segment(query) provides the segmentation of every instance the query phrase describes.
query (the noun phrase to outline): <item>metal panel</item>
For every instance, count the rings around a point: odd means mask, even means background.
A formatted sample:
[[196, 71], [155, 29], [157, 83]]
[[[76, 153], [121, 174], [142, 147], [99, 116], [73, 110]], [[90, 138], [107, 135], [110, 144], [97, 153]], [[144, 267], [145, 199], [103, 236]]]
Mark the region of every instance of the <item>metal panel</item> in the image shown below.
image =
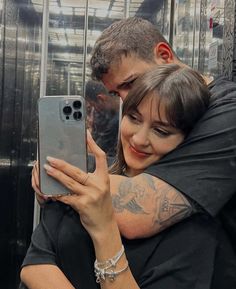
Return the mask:
[[1, 271], [3, 288], [7, 287], [7, 279], [10, 278], [13, 272], [9, 270], [14, 257], [14, 239], [15, 223], [16, 193], [16, 174], [15, 167], [12, 168], [12, 160], [16, 151], [15, 143], [13, 145], [14, 129], [14, 112], [15, 92], [14, 87], [16, 79], [15, 71], [16, 53], [16, 29], [15, 24], [17, 21], [17, 9], [12, 1], [7, 1], [6, 4], [4, 14], [3, 23], [5, 27], [4, 32], [4, 39], [8, 38], [8, 42], [3, 41], [3, 74], [2, 85], [3, 83], [2, 92], [1, 123], [0, 150], [1, 154], [0, 158], [1, 160], [0, 185], [2, 189], [0, 208], [0, 219], [2, 223], [0, 227], [1, 239], [0, 250], [1, 248], [1, 256], [3, 256], [3, 262], [5, 265]]
[[226, 76], [231, 79], [233, 78], [233, 56], [235, 44], [235, 0], [227, 0], [226, 2], [225, 0], [224, 15], [224, 25], [223, 46], [223, 54], [222, 59], [223, 57], [222, 63], [223, 67], [222, 68], [222, 73]]
[[[201, 0], [201, 15], [200, 36], [200, 40], [199, 47], [200, 55], [198, 63], [199, 63], [199, 70], [206, 75], [210, 75], [215, 77], [222, 74], [226, 73], [227, 74], [226, 70], [232, 70], [230, 63], [232, 63], [233, 40], [232, 36], [232, 32], [233, 26], [228, 22], [232, 23], [232, 16], [234, 13], [234, 7], [228, 3], [231, 1], [216, 0], [218, 1], [205, 0]], [[228, 5], [231, 8], [227, 8]], [[228, 17], [230, 21], [227, 20]], [[228, 75], [230, 74], [228, 71]]]
[[203, 73], [204, 71], [205, 59], [206, 47], [206, 40], [207, 22], [207, 11], [206, 13], [207, 5], [207, 0], [203, 0], [201, 1], [200, 12], [200, 23], [199, 48], [199, 52], [198, 67], [199, 71]]
[[173, 47], [176, 53], [181, 60], [189, 66], [193, 66], [194, 60], [194, 53], [196, 42], [195, 44], [196, 12], [196, 0], [180, 0], [176, 1], [175, 10], [175, 25], [174, 32]]
[[[233, 52], [236, 60], [235, 37], [234, 33], [235, 23], [235, 0], [209, 0], [160, 0], [87, 0], [80, 1], [74, 0], [50, 0], [49, 39], [49, 53], [47, 85], [47, 94], [83, 94], [83, 85], [90, 79], [89, 59], [93, 44], [102, 31], [114, 21], [129, 16], [136, 15], [150, 20], [157, 26], [168, 40], [175, 31], [174, 46], [182, 60], [206, 74], [218, 75], [222, 72], [230, 77], [236, 70], [233, 60]], [[0, 288], [13, 289], [17, 287], [19, 267], [29, 244], [33, 219], [33, 193], [31, 188], [30, 179], [32, 161], [36, 159], [36, 126], [37, 122], [36, 103], [39, 96], [41, 37], [42, 8], [43, 0], [0, 0], [0, 139], [0, 185], [1, 189], [0, 216], [0, 255], [4, 265], [0, 272]], [[209, 60], [209, 51], [217, 41], [217, 54], [215, 58]], [[102, 134], [96, 124], [94, 134], [98, 139]], [[171, 27], [173, 16], [174, 11], [176, 18], [176, 27]], [[178, 4], [175, 11], [171, 10], [174, 2]], [[105, 120], [108, 114], [102, 116]], [[86, 72], [84, 69], [86, 63]]]
[[1, 49], [0, 58], [2, 63], [0, 73], [2, 77], [0, 81], [1, 89], [0, 115], [1, 119], [0, 132], [0, 184], [1, 188], [0, 217], [0, 254], [4, 265], [0, 273], [0, 288], [12, 289], [16, 288], [19, 280], [19, 268], [29, 243], [32, 230], [33, 204], [33, 194], [31, 186], [31, 162], [36, 158], [35, 154], [36, 148], [36, 102], [39, 95], [39, 87], [40, 27], [41, 25], [39, 16], [35, 12], [27, 1], [21, 1], [7, 0], [3, 9], [2, 24], [4, 28], [1, 40]]

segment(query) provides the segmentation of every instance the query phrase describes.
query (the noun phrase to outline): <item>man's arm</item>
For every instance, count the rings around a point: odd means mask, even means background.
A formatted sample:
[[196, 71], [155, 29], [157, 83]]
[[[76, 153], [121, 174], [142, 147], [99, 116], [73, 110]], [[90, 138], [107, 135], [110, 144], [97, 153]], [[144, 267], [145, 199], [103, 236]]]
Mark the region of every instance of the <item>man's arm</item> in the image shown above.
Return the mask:
[[[118, 225], [122, 236], [131, 239], [151, 236], [157, 233], [187, 217], [193, 213], [193, 208], [185, 196], [173, 187], [161, 180], [148, 174], [144, 173], [131, 178], [117, 175], [110, 175], [110, 181], [113, 205]], [[39, 202], [40, 204], [39, 198], [41, 194], [38, 187], [38, 177], [37, 170], [34, 168], [32, 175], [32, 184]]]
[[125, 237], [130, 239], [150, 236], [155, 234], [191, 215], [194, 211], [191, 205], [185, 196], [173, 187], [161, 180], [148, 174], [144, 173], [131, 178], [123, 176], [114, 175], [110, 175], [110, 179], [112, 198], [117, 221], [121, 234]]
[[68, 280], [62, 272], [57, 266], [53, 265], [48, 265], [44, 264], [46, 265], [30, 265], [22, 268], [20, 276], [22, 281], [25, 285], [26, 285], [28, 289], [46, 289], [44, 288], [51, 289], [75, 289]]

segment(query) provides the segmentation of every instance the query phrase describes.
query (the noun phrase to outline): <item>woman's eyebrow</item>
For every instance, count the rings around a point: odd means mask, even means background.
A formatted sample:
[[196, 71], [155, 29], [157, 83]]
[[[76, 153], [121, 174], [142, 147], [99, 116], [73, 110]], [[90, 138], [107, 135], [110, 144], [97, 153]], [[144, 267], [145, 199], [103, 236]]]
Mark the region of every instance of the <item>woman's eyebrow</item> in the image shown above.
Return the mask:
[[156, 125], [160, 125], [166, 127], [171, 127], [173, 126], [169, 123], [164, 121], [158, 120], [155, 121], [154, 119], [153, 124]]
[[138, 109], [137, 107], [133, 107], [129, 109], [128, 112], [131, 113], [136, 113], [140, 115], [141, 115], [141, 114]]
[[[160, 120], [153, 120], [153, 125], [161, 126], [168, 127], [166, 128], [171, 127], [173, 126], [168, 122]], [[139, 112], [138, 107], [133, 107], [127, 111], [130, 113], [136, 113], [141, 116], [143, 115]]]

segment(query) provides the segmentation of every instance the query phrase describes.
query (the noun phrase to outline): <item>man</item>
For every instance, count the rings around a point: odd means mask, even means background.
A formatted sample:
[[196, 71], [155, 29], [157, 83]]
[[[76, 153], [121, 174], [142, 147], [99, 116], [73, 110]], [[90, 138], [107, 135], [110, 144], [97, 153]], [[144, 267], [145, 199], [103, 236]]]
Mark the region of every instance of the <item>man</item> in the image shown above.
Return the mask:
[[93, 137], [96, 142], [103, 151], [106, 152], [107, 156], [114, 157], [115, 154], [117, 141], [119, 124], [119, 106], [120, 108], [119, 98], [113, 96], [109, 94], [107, 90], [102, 83], [90, 80], [86, 84], [86, 94], [85, 94], [87, 106], [89, 106], [87, 112], [88, 128], [90, 128]]
[[[199, 211], [205, 211], [214, 217], [220, 213], [224, 217], [226, 229], [231, 233], [231, 237], [236, 238], [231, 228], [235, 228], [235, 217], [231, 214], [235, 212], [235, 197], [231, 198], [235, 194], [236, 182], [236, 85], [221, 77], [212, 83], [210, 79], [205, 78], [213, 95], [209, 110], [190, 134], [182, 145], [159, 162], [147, 169], [145, 173], [133, 178], [110, 176], [114, 201], [114, 205], [117, 215], [117, 219], [121, 232], [128, 238], [133, 238], [149, 236], [166, 228]], [[124, 99], [132, 86], [132, 84], [139, 75], [156, 65], [174, 63], [184, 66], [173, 51], [168, 43], [156, 28], [149, 22], [140, 18], [128, 18], [114, 23], [104, 31], [96, 42], [91, 59], [92, 77], [97, 80], [101, 80], [110, 92], [119, 96]], [[155, 205], [147, 200], [153, 200], [152, 196], [155, 196]], [[226, 210], [225, 204], [229, 202]], [[142, 213], [142, 218], [138, 217]]]

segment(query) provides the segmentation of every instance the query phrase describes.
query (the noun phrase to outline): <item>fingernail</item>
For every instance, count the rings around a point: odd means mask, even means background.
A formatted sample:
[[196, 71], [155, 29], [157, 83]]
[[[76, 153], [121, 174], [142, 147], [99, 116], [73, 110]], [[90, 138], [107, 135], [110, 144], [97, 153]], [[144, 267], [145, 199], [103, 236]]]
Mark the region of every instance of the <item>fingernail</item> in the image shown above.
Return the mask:
[[46, 158], [48, 162], [52, 163], [56, 162], [56, 159], [52, 157], [48, 156]]
[[47, 164], [44, 164], [44, 169], [45, 167], [46, 171], [50, 172], [53, 171], [53, 168]]

